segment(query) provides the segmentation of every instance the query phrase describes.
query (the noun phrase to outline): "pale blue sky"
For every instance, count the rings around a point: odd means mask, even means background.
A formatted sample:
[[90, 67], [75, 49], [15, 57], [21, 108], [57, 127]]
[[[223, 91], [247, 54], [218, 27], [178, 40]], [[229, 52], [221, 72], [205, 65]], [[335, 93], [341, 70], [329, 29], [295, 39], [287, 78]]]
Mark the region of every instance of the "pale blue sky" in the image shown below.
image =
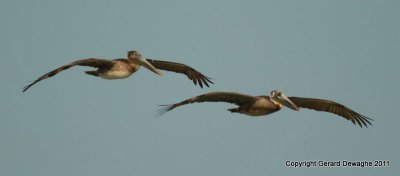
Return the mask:
[[[33, 1], [11, 0], [0, 0], [0, 78], [2, 82], [0, 94], [0, 175], [14, 176], [31, 175], [37, 176], [104, 175], [239, 175], [394, 175], [399, 173], [400, 152], [398, 103], [400, 86], [400, 1], [369, 1], [365, 0], [313, 1], [218, 1], [212, 0], [196, 1], [102, 0], [96, 1], [74, 0], [64, 1], [42, 0]], [[233, 91], [255, 95], [267, 94], [274, 89], [283, 90], [288, 96], [313, 97], [337, 101], [375, 120], [372, 128], [360, 128], [335, 115], [307, 110], [296, 112], [288, 109], [260, 118], [254, 118], [225, 111], [233, 105], [221, 103], [194, 104], [178, 108], [157, 119], [153, 117], [160, 104], [174, 103], [193, 96], [213, 91]], [[89, 68], [75, 67], [37, 84], [25, 93], [21, 93], [22, 87], [46, 72], [77, 59], [92, 57], [114, 58], [125, 57], [127, 50], [138, 50], [146, 57], [185, 63], [212, 77], [215, 84], [210, 88], [201, 89], [195, 86], [184, 76], [169, 72], [160, 77], [144, 69], [139, 71], [127, 79], [110, 81], [89, 76], [82, 73]], [[392, 166], [385, 168], [320, 168], [298, 169], [285, 167], [285, 160], [369, 160], [389, 160]]]

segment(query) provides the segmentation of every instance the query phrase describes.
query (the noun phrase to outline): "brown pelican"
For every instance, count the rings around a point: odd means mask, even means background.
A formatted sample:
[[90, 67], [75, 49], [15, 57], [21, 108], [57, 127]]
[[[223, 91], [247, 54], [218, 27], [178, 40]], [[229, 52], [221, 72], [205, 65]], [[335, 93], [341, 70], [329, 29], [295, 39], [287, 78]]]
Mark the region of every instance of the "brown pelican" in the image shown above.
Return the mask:
[[148, 59], [146, 59], [140, 54], [136, 51], [129, 51], [127, 55], [127, 59], [119, 59], [109, 60], [93, 58], [78, 60], [66, 65], [60, 67], [54, 70], [43, 75], [34, 81], [30, 84], [23, 88], [23, 92], [24, 92], [39, 81], [46, 79], [55, 75], [62, 71], [74, 66], [87, 66], [97, 68], [97, 70], [87, 71], [84, 73], [91, 75], [100, 77], [104, 79], [120, 79], [127, 78], [139, 69], [141, 65], [145, 67], [151, 71], [159, 75], [163, 75], [158, 69], [170, 71], [185, 74], [189, 79], [193, 81], [196, 86], [198, 82], [201, 88], [203, 88], [203, 84], [209, 87], [208, 83], [214, 84], [209, 77], [205, 76], [201, 73], [194, 69], [186, 65], [178, 63]]
[[311, 98], [291, 97], [286, 97], [281, 91], [275, 90], [271, 92], [271, 96], [252, 96], [238, 93], [230, 92], [213, 92], [197, 96], [183, 101], [175, 104], [165, 105], [160, 106], [167, 106], [161, 109], [160, 108], [158, 115], [161, 115], [179, 106], [192, 103], [209, 102], [225, 102], [235, 104], [240, 107], [229, 109], [227, 110], [233, 113], [239, 113], [251, 116], [258, 116], [267, 115], [280, 110], [284, 106], [288, 107], [293, 110], [298, 111], [302, 108], [306, 108], [311, 109], [318, 111], [323, 111], [333, 113], [352, 121], [354, 125], [357, 123], [360, 127], [372, 125], [370, 121], [371, 119], [356, 112], [340, 104], [333, 101], [318, 99]]

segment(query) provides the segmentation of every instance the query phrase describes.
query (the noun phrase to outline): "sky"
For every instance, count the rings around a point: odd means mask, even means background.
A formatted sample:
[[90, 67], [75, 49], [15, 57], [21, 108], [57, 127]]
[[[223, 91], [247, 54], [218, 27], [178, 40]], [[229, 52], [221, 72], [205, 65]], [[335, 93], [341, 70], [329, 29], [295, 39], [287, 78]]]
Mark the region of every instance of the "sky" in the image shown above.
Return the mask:
[[[0, 95], [0, 175], [15, 176], [90, 175], [194, 175], [340, 175], [394, 175], [399, 172], [400, 155], [398, 103], [400, 86], [400, 2], [392, 0], [379, 1], [369, 0], [304, 0], [300, 1], [288, 0], [234, 0], [230, 1], [214, 0], [195, 1], [189, 0], [119, 0], [109, 1], [73, 0], [65, 1], [43, 0], [32, 1], [14, 0], [0, 0], [0, 80], [2, 81]], [[253, 95], [268, 95], [274, 89], [282, 90], [287, 96], [318, 98], [336, 101], [374, 120], [372, 127], [361, 128], [336, 115], [304, 109], [297, 113], [287, 108], [267, 116], [251, 117], [225, 111], [236, 106], [226, 103], [200, 103], [179, 107], [158, 118], [154, 117], [161, 104], [175, 103], [200, 94], [216, 91], [238, 92]], [[164, 71], [165, 75], [160, 77], [145, 69], [141, 69], [126, 80], [104, 80], [83, 73], [93, 68], [74, 67], [35, 85], [25, 93], [21, 92], [23, 87], [43, 74], [74, 60], [93, 57], [110, 59], [124, 58], [128, 50], [137, 50], [147, 58], [184, 63], [212, 78], [215, 84], [208, 88], [196, 87], [186, 76]], [[285, 165], [286, 161], [389, 161], [389, 167], [326, 167], [292, 168]]]

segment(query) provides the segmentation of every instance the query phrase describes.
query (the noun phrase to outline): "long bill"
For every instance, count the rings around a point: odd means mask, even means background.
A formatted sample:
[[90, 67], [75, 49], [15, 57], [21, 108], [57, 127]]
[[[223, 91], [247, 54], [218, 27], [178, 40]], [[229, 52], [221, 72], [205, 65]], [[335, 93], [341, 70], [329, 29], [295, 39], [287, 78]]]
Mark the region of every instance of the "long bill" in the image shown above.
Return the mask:
[[151, 64], [143, 57], [140, 57], [138, 60], [141, 64], [142, 65], [154, 73], [159, 75], [162, 76], [163, 76], [163, 73], [161, 72], [157, 69]]
[[288, 98], [282, 93], [278, 98], [284, 106], [285, 106], [296, 111], [299, 111], [300, 109], [299, 107]]

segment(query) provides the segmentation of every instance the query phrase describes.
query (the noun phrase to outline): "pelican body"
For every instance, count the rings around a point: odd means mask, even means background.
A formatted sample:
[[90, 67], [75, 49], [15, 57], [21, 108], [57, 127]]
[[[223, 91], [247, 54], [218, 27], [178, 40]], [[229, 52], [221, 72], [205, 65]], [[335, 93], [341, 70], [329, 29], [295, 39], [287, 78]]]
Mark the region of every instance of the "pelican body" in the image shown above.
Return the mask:
[[87, 66], [97, 68], [97, 70], [85, 71], [85, 73], [94, 76], [99, 77], [110, 80], [115, 79], [122, 79], [126, 78], [130, 76], [134, 73], [142, 66], [143, 66], [158, 75], [162, 76], [164, 74], [157, 69], [170, 71], [187, 75], [189, 79], [193, 81], [196, 86], [198, 82], [200, 87], [203, 87], [203, 84], [208, 87], [209, 83], [213, 84], [209, 77], [205, 76], [201, 73], [194, 69], [186, 65], [178, 63], [148, 59], [145, 59], [139, 52], [135, 51], [129, 51], [127, 55], [127, 59], [118, 59], [110, 60], [93, 58], [78, 60], [66, 65], [60, 67], [54, 70], [43, 75], [30, 84], [23, 88], [23, 93], [39, 81], [49, 78], [61, 72], [74, 66]]
[[130, 76], [137, 71], [140, 67], [141, 66], [132, 62], [127, 61], [123, 59], [117, 59], [112, 61], [114, 62], [114, 63], [112, 67], [108, 68], [100, 68], [96, 70], [92, 71], [86, 71], [85, 73], [90, 74], [88, 75], [98, 76], [104, 79], [122, 79], [126, 78]]
[[225, 102], [238, 105], [237, 108], [228, 109], [229, 112], [244, 114], [250, 116], [261, 116], [270, 114], [278, 111], [285, 106], [293, 110], [298, 111], [302, 108], [306, 108], [319, 111], [323, 111], [336, 114], [349, 120], [354, 124], [358, 124], [360, 127], [372, 125], [370, 121], [371, 119], [356, 112], [338, 103], [332, 101], [319, 99], [294, 97], [288, 97], [280, 91], [276, 90], [271, 92], [271, 96], [253, 96], [232, 92], [212, 92], [194, 97], [175, 104], [165, 105], [160, 105], [165, 107], [159, 110], [158, 115], [161, 115], [177, 107], [187, 104], [205, 102]]

